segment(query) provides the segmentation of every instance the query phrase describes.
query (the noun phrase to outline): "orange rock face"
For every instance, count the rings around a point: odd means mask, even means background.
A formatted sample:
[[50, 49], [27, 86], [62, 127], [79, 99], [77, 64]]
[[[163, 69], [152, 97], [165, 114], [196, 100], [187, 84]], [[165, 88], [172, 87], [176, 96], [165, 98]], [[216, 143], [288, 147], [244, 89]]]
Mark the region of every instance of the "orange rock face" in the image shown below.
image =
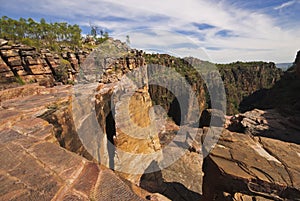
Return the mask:
[[[36, 85], [28, 85], [13, 90], [11, 95], [9, 90], [0, 91], [1, 100], [0, 105], [0, 179], [1, 190], [0, 195], [0, 200], [110, 200], [145, 200], [144, 197], [152, 195], [137, 187], [133, 190], [109, 169], [105, 168], [98, 164], [88, 160], [59, 146], [61, 139], [57, 139], [57, 130], [54, 129], [57, 125], [48, 123], [44, 118], [46, 114], [50, 114], [55, 111], [59, 111], [61, 106], [69, 103], [71, 86], [63, 86], [52, 88], [47, 88]], [[61, 122], [68, 126], [67, 117], [63, 112], [61, 116], [57, 115]]]

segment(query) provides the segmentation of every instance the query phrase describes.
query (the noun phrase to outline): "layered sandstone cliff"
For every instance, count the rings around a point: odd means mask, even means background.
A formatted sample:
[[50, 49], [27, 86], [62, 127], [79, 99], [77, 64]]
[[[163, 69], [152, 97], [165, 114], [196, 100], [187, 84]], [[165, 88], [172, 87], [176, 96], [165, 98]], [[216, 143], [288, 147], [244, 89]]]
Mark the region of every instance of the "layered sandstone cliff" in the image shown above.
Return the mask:
[[38, 82], [39, 83], [46, 86], [53, 86], [55, 81], [57, 82], [70, 83], [74, 82], [75, 78], [74, 76], [79, 72], [79, 65], [83, 63], [90, 51], [71, 51], [70, 49], [62, 47], [60, 54], [52, 52], [46, 49], [37, 50], [36, 48], [20, 44], [11, 44], [11, 42], [0, 39], [0, 77], [1, 89], [25, 84]]

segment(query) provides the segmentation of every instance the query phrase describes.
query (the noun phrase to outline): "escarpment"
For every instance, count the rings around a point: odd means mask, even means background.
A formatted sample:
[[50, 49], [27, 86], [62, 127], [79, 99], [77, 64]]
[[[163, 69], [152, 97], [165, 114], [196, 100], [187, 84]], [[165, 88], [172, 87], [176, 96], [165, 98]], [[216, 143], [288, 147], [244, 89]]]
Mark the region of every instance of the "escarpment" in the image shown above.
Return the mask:
[[299, 90], [300, 81], [299, 76], [299, 72], [298, 74], [300, 63], [299, 65], [300, 55], [298, 50], [296, 58], [292, 67], [285, 72], [280, 80], [274, 84], [272, 88], [259, 90], [254, 93], [246, 98], [242, 101], [241, 106], [245, 109], [242, 111], [250, 110], [256, 108], [265, 110], [266, 109], [272, 109], [276, 108], [282, 114], [289, 117], [290, 119], [294, 118], [296, 119], [298, 118], [300, 106], [299, 101], [300, 96], [298, 92]]

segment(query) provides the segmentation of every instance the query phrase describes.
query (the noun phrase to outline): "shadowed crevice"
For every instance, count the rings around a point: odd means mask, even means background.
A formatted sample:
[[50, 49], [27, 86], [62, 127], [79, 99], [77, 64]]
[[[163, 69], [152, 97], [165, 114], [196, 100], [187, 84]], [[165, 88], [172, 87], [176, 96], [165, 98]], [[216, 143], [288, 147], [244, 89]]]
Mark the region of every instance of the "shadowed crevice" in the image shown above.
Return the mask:
[[107, 146], [109, 157], [109, 167], [112, 169], [114, 169], [114, 161], [115, 153], [114, 138], [116, 135], [116, 130], [115, 121], [112, 112], [110, 111], [106, 118], [106, 130], [107, 142]]

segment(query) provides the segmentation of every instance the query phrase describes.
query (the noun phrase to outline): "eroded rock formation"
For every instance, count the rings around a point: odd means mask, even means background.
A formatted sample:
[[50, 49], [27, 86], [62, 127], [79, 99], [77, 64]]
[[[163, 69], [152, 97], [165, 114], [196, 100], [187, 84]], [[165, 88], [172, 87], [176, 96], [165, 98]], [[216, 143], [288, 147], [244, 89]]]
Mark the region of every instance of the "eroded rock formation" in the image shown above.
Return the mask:
[[[81, 147], [80, 144], [67, 145], [70, 139], [66, 139], [68, 134], [72, 134], [65, 131], [64, 127], [71, 127], [70, 122], [70, 116], [66, 113], [64, 105], [70, 105], [71, 91], [71, 86], [60, 86], [52, 88], [46, 88], [35, 84], [13, 89], [12, 95], [9, 90], [1, 91], [0, 126], [1, 161], [0, 165], [1, 183], [1, 187], [0, 200], [125, 200], [146, 200], [146, 197], [150, 199], [168, 200], [162, 196], [157, 194], [150, 194], [136, 186], [126, 183], [113, 172], [107, 168], [84, 158], [65, 149], [66, 148], [72, 148]], [[58, 118], [51, 120], [61, 124], [62, 128], [62, 132], [55, 129], [56, 125], [51, 124], [44, 119], [45, 116]], [[58, 139], [62, 136], [54, 136], [58, 133], [65, 133], [65, 139]], [[60, 147], [58, 144], [65, 141], [65, 148]], [[84, 154], [79, 151], [78, 154]], [[57, 115], [49, 115], [55, 113]]]

